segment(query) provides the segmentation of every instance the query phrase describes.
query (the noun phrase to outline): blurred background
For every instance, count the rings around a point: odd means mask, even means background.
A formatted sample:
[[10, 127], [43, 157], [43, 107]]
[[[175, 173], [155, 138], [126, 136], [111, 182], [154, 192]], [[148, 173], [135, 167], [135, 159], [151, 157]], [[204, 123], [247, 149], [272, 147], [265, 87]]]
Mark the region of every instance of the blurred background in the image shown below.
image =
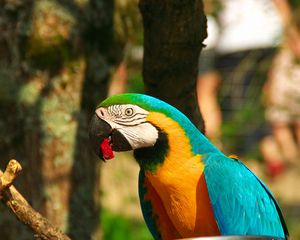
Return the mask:
[[[25, 168], [16, 185], [33, 206], [41, 211], [51, 222], [78, 239], [89, 239], [88, 235], [92, 231], [94, 238], [111, 239], [152, 239], [143, 221], [139, 205], [137, 189], [138, 166], [132, 158], [131, 153], [117, 154], [117, 158], [103, 165], [93, 155], [88, 147], [87, 131], [89, 118], [99, 100], [108, 95], [124, 92], [144, 92], [141, 72], [143, 53], [143, 33], [141, 17], [135, 0], [95, 1], [81, 0], [67, 1], [38, 0], [0, 0], [0, 165], [3, 170], [10, 158], [17, 158]], [[235, 154], [253, 170], [270, 188], [280, 203], [292, 238], [300, 239], [300, 143], [300, 0], [203, 0], [208, 21], [208, 37], [200, 57], [197, 90], [199, 103], [206, 127], [206, 135], [227, 154]], [[0, 239], [32, 239], [31, 233], [11, 216], [4, 207], [0, 206], [0, 229], [4, 229], [0, 235]]]

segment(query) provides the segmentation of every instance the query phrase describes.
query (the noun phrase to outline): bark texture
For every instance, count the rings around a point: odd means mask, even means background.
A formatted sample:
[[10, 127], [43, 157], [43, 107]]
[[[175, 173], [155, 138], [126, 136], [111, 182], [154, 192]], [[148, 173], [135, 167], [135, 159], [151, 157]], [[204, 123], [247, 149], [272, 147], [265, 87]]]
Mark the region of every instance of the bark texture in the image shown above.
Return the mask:
[[206, 36], [206, 18], [203, 11], [203, 5], [201, 0], [163, 0], [159, 2], [152, 0], [140, 0], [139, 7], [143, 17], [144, 33], [144, 50], [143, 73], [146, 91], [150, 95], [157, 97], [175, 106], [188, 116], [200, 130], [204, 130], [203, 121], [199, 112], [197, 101], [195, 84], [196, 84], [198, 60], [200, 52], [202, 48], [202, 43]]
[[[0, 159], [20, 159], [25, 173], [16, 181], [16, 186], [32, 206], [48, 219], [53, 224], [69, 234], [72, 239], [100, 239], [99, 218], [100, 213], [99, 166], [98, 161], [88, 147], [88, 124], [90, 116], [98, 103], [106, 97], [111, 66], [117, 62], [118, 48], [114, 45], [113, 34], [113, 15], [114, 1], [97, 0], [63, 1], [42, 0], [38, 1], [30, 0], [15, 1], [11, 0], [0, 0]], [[18, 221], [4, 206], [0, 206], [0, 239], [13, 240], [33, 239], [32, 233]], [[0, 166], [4, 169], [4, 162], [0, 162]]]

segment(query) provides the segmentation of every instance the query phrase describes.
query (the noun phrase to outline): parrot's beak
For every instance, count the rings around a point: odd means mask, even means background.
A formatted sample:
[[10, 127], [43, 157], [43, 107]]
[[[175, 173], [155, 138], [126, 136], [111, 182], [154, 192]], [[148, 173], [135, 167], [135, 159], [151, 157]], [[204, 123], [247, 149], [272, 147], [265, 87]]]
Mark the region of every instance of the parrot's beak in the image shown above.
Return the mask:
[[89, 131], [89, 135], [90, 143], [93, 149], [99, 158], [105, 161], [114, 157], [113, 151], [125, 151], [132, 150], [131, 146], [124, 136], [119, 132], [111, 127], [107, 122], [97, 116], [95, 113], [91, 120]]

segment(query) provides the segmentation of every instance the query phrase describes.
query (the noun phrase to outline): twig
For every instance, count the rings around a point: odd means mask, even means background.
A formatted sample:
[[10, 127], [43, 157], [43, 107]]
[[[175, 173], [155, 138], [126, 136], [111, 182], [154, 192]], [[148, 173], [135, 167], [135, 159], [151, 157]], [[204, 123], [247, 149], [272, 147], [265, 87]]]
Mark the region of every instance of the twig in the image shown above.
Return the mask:
[[11, 160], [8, 165], [4, 173], [0, 170], [0, 198], [3, 203], [15, 214], [18, 219], [29, 227], [33, 231], [36, 238], [46, 240], [71, 240], [68, 236], [64, 234], [58, 229], [50, 224], [49, 221], [31, 207], [26, 200], [17, 190], [12, 184], [14, 180], [22, 169], [21, 165], [15, 160]]
[[[15, 160], [13, 159], [11, 160], [10, 160], [5, 171], [0, 178], [0, 193], [1, 195], [2, 191], [10, 187], [15, 179], [22, 169], [21, 165]], [[2, 173], [1, 171], [0, 175]]]

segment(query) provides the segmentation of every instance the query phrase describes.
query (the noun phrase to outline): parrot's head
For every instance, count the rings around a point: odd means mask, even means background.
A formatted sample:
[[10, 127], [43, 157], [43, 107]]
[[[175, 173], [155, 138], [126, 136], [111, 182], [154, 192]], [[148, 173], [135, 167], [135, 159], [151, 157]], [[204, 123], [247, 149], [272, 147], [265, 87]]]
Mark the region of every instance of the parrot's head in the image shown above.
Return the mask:
[[113, 151], [125, 151], [134, 150], [134, 155], [141, 167], [151, 169], [155, 167], [158, 163], [162, 162], [169, 149], [171, 141], [180, 143], [177, 148], [183, 148], [183, 146], [188, 146], [188, 151], [192, 151], [193, 134], [200, 133], [186, 116], [174, 107], [160, 100], [153, 97], [141, 94], [128, 94], [130, 93], [111, 96], [99, 104], [91, 121], [89, 134], [91, 145], [99, 157], [103, 160], [112, 159], [114, 156]]

